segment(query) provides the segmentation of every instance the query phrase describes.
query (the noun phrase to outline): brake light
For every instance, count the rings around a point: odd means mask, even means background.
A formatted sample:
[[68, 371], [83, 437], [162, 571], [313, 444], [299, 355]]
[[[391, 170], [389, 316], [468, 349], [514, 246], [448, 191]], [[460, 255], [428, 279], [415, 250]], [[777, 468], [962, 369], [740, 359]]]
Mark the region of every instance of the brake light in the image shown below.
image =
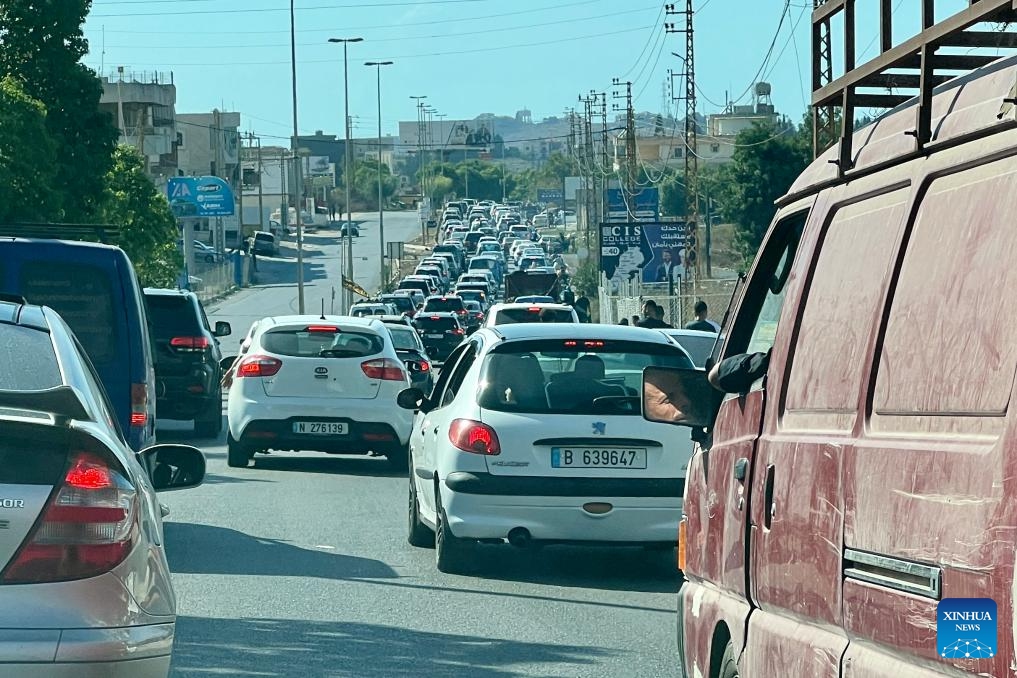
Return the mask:
[[147, 383], [135, 383], [131, 385], [131, 406], [130, 425], [136, 427], [144, 427], [148, 421], [148, 413], [149, 391]]
[[84, 451], [73, 453], [68, 469], [60, 486], [50, 499], [30, 537], [0, 577], [4, 583], [13, 584], [67, 581], [95, 576], [110, 571], [125, 559], [135, 544], [138, 532], [137, 492], [116, 466], [111, 465], [104, 455]]
[[419, 364], [419, 368], [421, 372], [426, 372], [430, 371], [431, 367], [430, 363], [426, 361], [420, 361]]
[[212, 343], [207, 337], [201, 336], [189, 337], [185, 335], [180, 337], [174, 337], [170, 339], [170, 346], [177, 349], [181, 352], [199, 352], [208, 349]]
[[457, 329], [450, 330], [450, 333], [454, 335], [463, 335], [465, 331], [461, 328], [455, 328]]
[[685, 572], [686, 562], [687, 528], [688, 521], [687, 517], [683, 517], [679, 524], [677, 546], [677, 564], [679, 571]]
[[253, 355], [244, 359], [239, 366], [237, 372], [237, 378], [250, 377], [268, 377], [275, 376], [281, 368], [282, 361], [272, 357], [263, 355]]
[[371, 379], [376, 379], [398, 381], [405, 381], [405, 376], [402, 365], [399, 362], [386, 358], [367, 361], [361, 364], [362, 369], [365, 375]]
[[533, 313], [539, 312], [541, 309], [538, 307], [532, 307], [528, 308], [529, 313], [530, 312]]
[[311, 325], [306, 328], [306, 331], [310, 333], [327, 333], [334, 334], [339, 332], [339, 328], [335, 326]]
[[475, 311], [474, 316], [478, 318], [483, 318], [484, 316], [483, 312], [476, 312]]
[[500, 444], [496, 432], [489, 426], [477, 421], [466, 419], [454, 419], [449, 428], [449, 440], [456, 448], [466, 452], [493, 456], [500, 455]]

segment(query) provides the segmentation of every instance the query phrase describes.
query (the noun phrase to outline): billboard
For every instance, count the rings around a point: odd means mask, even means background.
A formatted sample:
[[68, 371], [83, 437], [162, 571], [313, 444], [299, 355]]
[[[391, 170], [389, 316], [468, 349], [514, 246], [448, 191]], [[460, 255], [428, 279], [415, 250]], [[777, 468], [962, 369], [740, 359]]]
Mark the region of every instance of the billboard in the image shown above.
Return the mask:
[[600, 227], [600, 268], [609, 280], [612, 292], [616, 292], [623, 283], [636, 280], [646, 283], [678, 282], [685, 277], [685, 250], [688, 234], [686, 222], [656, 222], [603, 223]]
[[544, 204], [554, 204], [559, 206], [563, 206], [563, 201], [564, 197], [562, 189], [537, 189], [537, 202]]
[[604, 192], [607, 205], [607, 221], [612, 222], [647, 221], [655, 221], [659, 219], [659, 189], [647, 187], [628, 197], [623, 189], [608, 189]]
[[212, 217], [231, 216], [235, 214], [235, 201], [233, 192], [229, 184], [221, 178], [213, 176], [204, 176], [200, 177], [172, 177], [168, 180], [167, 193], [172, 212], [177, 217]]
[[328, 156], [308, 156], [303, 159], [303, 169], [304, 175], [310, 177], [333, 176], [333, 166], [330, 162]]

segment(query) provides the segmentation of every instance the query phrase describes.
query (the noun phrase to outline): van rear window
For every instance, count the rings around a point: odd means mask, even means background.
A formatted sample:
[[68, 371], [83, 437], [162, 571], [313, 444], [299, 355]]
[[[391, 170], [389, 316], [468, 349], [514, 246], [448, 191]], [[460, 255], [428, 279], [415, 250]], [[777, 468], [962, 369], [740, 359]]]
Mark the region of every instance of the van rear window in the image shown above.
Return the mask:
[[20, 283], [22, 295], [32, 304], [49, 306], [58, 312], [71, 328], [95, 365], [107, 365], [117, 358], [117, 341], [123, 319], [122, 310], [119, 320], [114, 314], [113, 292], [109, 273], [101, 268], [83, 264], [63, 264], [56, 266], [49, 262], [27, 262], [22, 266]]
[[384, 347], [384, 340], [376, 334], [351, 330], [327, 329], [292, 328], [274, 330], [266, 333], [261, 340], [262, 345], [268, 352], [279, 355], [298, 357], [333, 357], [337, 358], [370, 356], [381, 352]]

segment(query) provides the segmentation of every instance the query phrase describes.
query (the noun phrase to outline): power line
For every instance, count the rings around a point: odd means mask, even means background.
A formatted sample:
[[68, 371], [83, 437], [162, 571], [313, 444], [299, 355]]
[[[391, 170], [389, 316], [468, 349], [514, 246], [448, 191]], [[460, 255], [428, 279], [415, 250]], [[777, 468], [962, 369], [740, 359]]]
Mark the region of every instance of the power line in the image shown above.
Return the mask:
[[[289, 12], [288, 8], [277, 7], [279, 8], [255, 8], [233, 9], [169, 11], [161, 11], [157, 13], [148, 12], [144, 13], [134, 12], [114, 14], [95, 14], [90, 16], [98, 18], [141, 17], [149, 16], [153, 17], [255, 13], [268, 13]], [[432, 5], [439, 4], [453, 4], [483, 2], [489, 2], [493, 0], [388, 0], [380, 3], [363, 3], [340, 5], [325, 5], [299, 8], [300, 11], [308, 11], [380, 7]]]
[[[626, 78], [642, 61], [643, 57], [653, 40], [652, 35], [644, 44], [643, 48], [633, 65], [623, 74], [619, 78]], [[664, 14], [664, 6], [662, 5], [654, 24], [651, 28], [655, 28], [663, 16]]]
[[779, 23], [767, 52], [758, 70], [743, 93], [731, 101], [735, 103], [742, 100], [751, 89], [754, 84], [758, 81], [759, 77], [766, 68], [780, 35], [781, 30], [789, 13], [790, 0], [785, 0], [785, 4], [781, 14]]

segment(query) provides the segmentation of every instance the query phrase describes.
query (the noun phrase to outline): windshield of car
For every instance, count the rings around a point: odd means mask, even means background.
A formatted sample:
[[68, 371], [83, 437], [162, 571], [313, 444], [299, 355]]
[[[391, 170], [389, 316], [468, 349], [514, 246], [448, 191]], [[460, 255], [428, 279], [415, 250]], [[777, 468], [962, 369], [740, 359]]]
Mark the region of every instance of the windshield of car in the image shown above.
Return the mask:
[[396, 350], [416, 350], [420, 349], [417, 333], [411, 328], [407, 326], [403, 327], [397, 326], [387, 326], [392, 336], [394, 346]]
[[380, 353], [384, 347], [384, 340], [375, 333], [356, 330], [341, 330], [336, 327], [323, 325], [316, 327], [275, 329], [266, 333], [262, 338], [261, 343], [265, 350], [278, 355], [300, 357], [361, 357]]
[[568, 323], [574, 322], [571, 311], [536, 306], [527, 308], [507, 308], [498, 311], [495, 321], [496, 325], [545, 322]]
[[485, 358], [476, 401], [482, 408], [503, 411], [586, 415], [603, 414], [641, 416], [642, 369], [649, 366], [692, 368], [692, 362], [680, 347], [636, 341], [564, 340], [520, 340], [498, 346]]
[[463, 309], [464, 307], [462, 299], [458, 297], [447, 297], [445, 298], [431, 298], [425, 303], [424, 312], [455, 312]]

